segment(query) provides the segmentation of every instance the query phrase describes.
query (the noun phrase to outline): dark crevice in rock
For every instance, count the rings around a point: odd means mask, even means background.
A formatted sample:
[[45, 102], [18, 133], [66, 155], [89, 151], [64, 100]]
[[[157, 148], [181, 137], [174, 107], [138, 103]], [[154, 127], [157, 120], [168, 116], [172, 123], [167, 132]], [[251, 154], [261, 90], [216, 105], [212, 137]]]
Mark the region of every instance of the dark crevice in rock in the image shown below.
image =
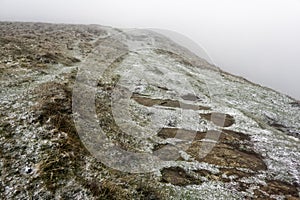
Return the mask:
[[295, 107], [300, 108], [300, 101], [297, 101], [289, 103], [292, 107]]
[[162, 90], [166, 91], [170, 90], [166, 87], [162, 86], [155, 86], [158, 88]]
[[197, 101], [201, 100], [201, 98], [193, 94], [189, 94], [191, 93], [184, 95], [181, 96], [182, 99], [190, 101]]
[[195, 140], [202, 138], [202, 136], [206, 133], [200, 132], [176, 128], [162, 128], [157, 134], [157, 136], [162, 138], [164, 139], [171, 138], [175, 138], [175, 135], [177, 139], [186, 140], [190, 141]]
[[266, 116], [265, 119], [266, 123], [270, 126], [276, 129], [277, 130], [282, 132], [286, 134], [300, 139], [300, 133], [298, 129], [297, 131], [297, 128], [284, 125], [283, 123], [278, 120], [274, 119], [270, 117]]
[[62, 53], [56, 52], [47, 52], [45, 53], [36, 55], [36, 57], [35, 59], [45, 64], [56, 64], [60, 63], [66, 65], [66, 66], [70, 66], [78, 62], [80, 62], [80, 60], [74, 57], [63, 55]]
[[200, 117], [205, 119], [209, 121], [211, 121], [216, 125], [222, 127], [228, 127], [234, 124], [235, 120], [234, 119], [231, 115], [220, 113], [211, 113], [207, 114], [200, 114]]

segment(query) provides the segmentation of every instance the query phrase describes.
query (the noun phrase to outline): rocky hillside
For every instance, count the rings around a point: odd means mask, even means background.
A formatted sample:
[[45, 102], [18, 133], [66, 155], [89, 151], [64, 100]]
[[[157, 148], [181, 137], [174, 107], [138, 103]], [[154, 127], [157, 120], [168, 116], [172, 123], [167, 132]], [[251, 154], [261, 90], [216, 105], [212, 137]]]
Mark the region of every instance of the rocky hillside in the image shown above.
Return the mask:
[[167, 38], [154, 32], [143, 30], [123, 30], [95, 25], [74, 25], [0, 22], [0, 199], [285, 199], [294, 200], [299, 199], [300, 185], [300, 106], [299, 102], [285, 95], [224, 72]]

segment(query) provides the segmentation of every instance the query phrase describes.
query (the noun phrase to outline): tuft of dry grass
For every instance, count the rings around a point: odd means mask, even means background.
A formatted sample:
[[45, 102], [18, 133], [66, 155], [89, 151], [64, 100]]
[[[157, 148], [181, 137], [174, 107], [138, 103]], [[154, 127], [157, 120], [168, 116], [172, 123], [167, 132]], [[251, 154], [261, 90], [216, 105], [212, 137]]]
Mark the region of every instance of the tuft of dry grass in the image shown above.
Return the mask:
[[75, 174], [75, 170], [78, 168], [83, 157], [89, 153], [81, 142], [76, 130], [71, 114], [71, 90], [65, 85], [59, 83], [51, 82], [40, 85], [35, 91], [38, 95], [38, 105], [33, 108], [37, 114], [37, 120], [42, 124], [48, 125], [53, 131], [45, 132], [40, 136], [55, 142], [55, 147], [50, 149], [46, 148], [45, 151], [45, 157], [39, 164], [41, 178], [44, 180], [49, 190], [54, 191], [61, 184], [62, 180], [66, 179], [70, 176]]

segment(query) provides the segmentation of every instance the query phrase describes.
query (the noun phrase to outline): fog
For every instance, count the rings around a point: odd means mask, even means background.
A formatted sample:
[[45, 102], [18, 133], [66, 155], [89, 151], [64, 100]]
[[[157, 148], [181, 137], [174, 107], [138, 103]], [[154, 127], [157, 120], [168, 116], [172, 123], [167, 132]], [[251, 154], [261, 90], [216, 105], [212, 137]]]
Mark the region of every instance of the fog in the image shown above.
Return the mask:
[[154, 28], [171, 30], [184, 35], [203, 47], [213, 62], [225, 71], [245, 77], [249, 80], [274, 89], [289, 95], [300, 100], [300, 0], [183, 0], [109, 0], [105, 1], [97, 0], [0, 0], [0, 21], [28, 21], [62, 23], [98, 24], [124, 28]]

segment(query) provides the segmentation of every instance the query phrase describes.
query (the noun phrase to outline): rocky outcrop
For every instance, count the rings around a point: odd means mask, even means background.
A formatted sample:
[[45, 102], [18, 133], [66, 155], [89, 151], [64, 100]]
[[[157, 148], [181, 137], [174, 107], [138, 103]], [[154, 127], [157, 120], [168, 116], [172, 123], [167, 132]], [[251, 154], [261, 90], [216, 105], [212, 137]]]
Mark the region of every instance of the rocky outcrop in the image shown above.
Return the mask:
[[299, 106], [297, 101], [285, 95], [224, 72], [164, 36], [145, 30], [124, 30], [94, 25], [59, 25], [53, 24], [0, 22], [0, 159], [0, 199], [68, 199], [72, 198], [81, 199], [299, 199], [300, 175], [300, 152], [299, 148], [300, 118]]

